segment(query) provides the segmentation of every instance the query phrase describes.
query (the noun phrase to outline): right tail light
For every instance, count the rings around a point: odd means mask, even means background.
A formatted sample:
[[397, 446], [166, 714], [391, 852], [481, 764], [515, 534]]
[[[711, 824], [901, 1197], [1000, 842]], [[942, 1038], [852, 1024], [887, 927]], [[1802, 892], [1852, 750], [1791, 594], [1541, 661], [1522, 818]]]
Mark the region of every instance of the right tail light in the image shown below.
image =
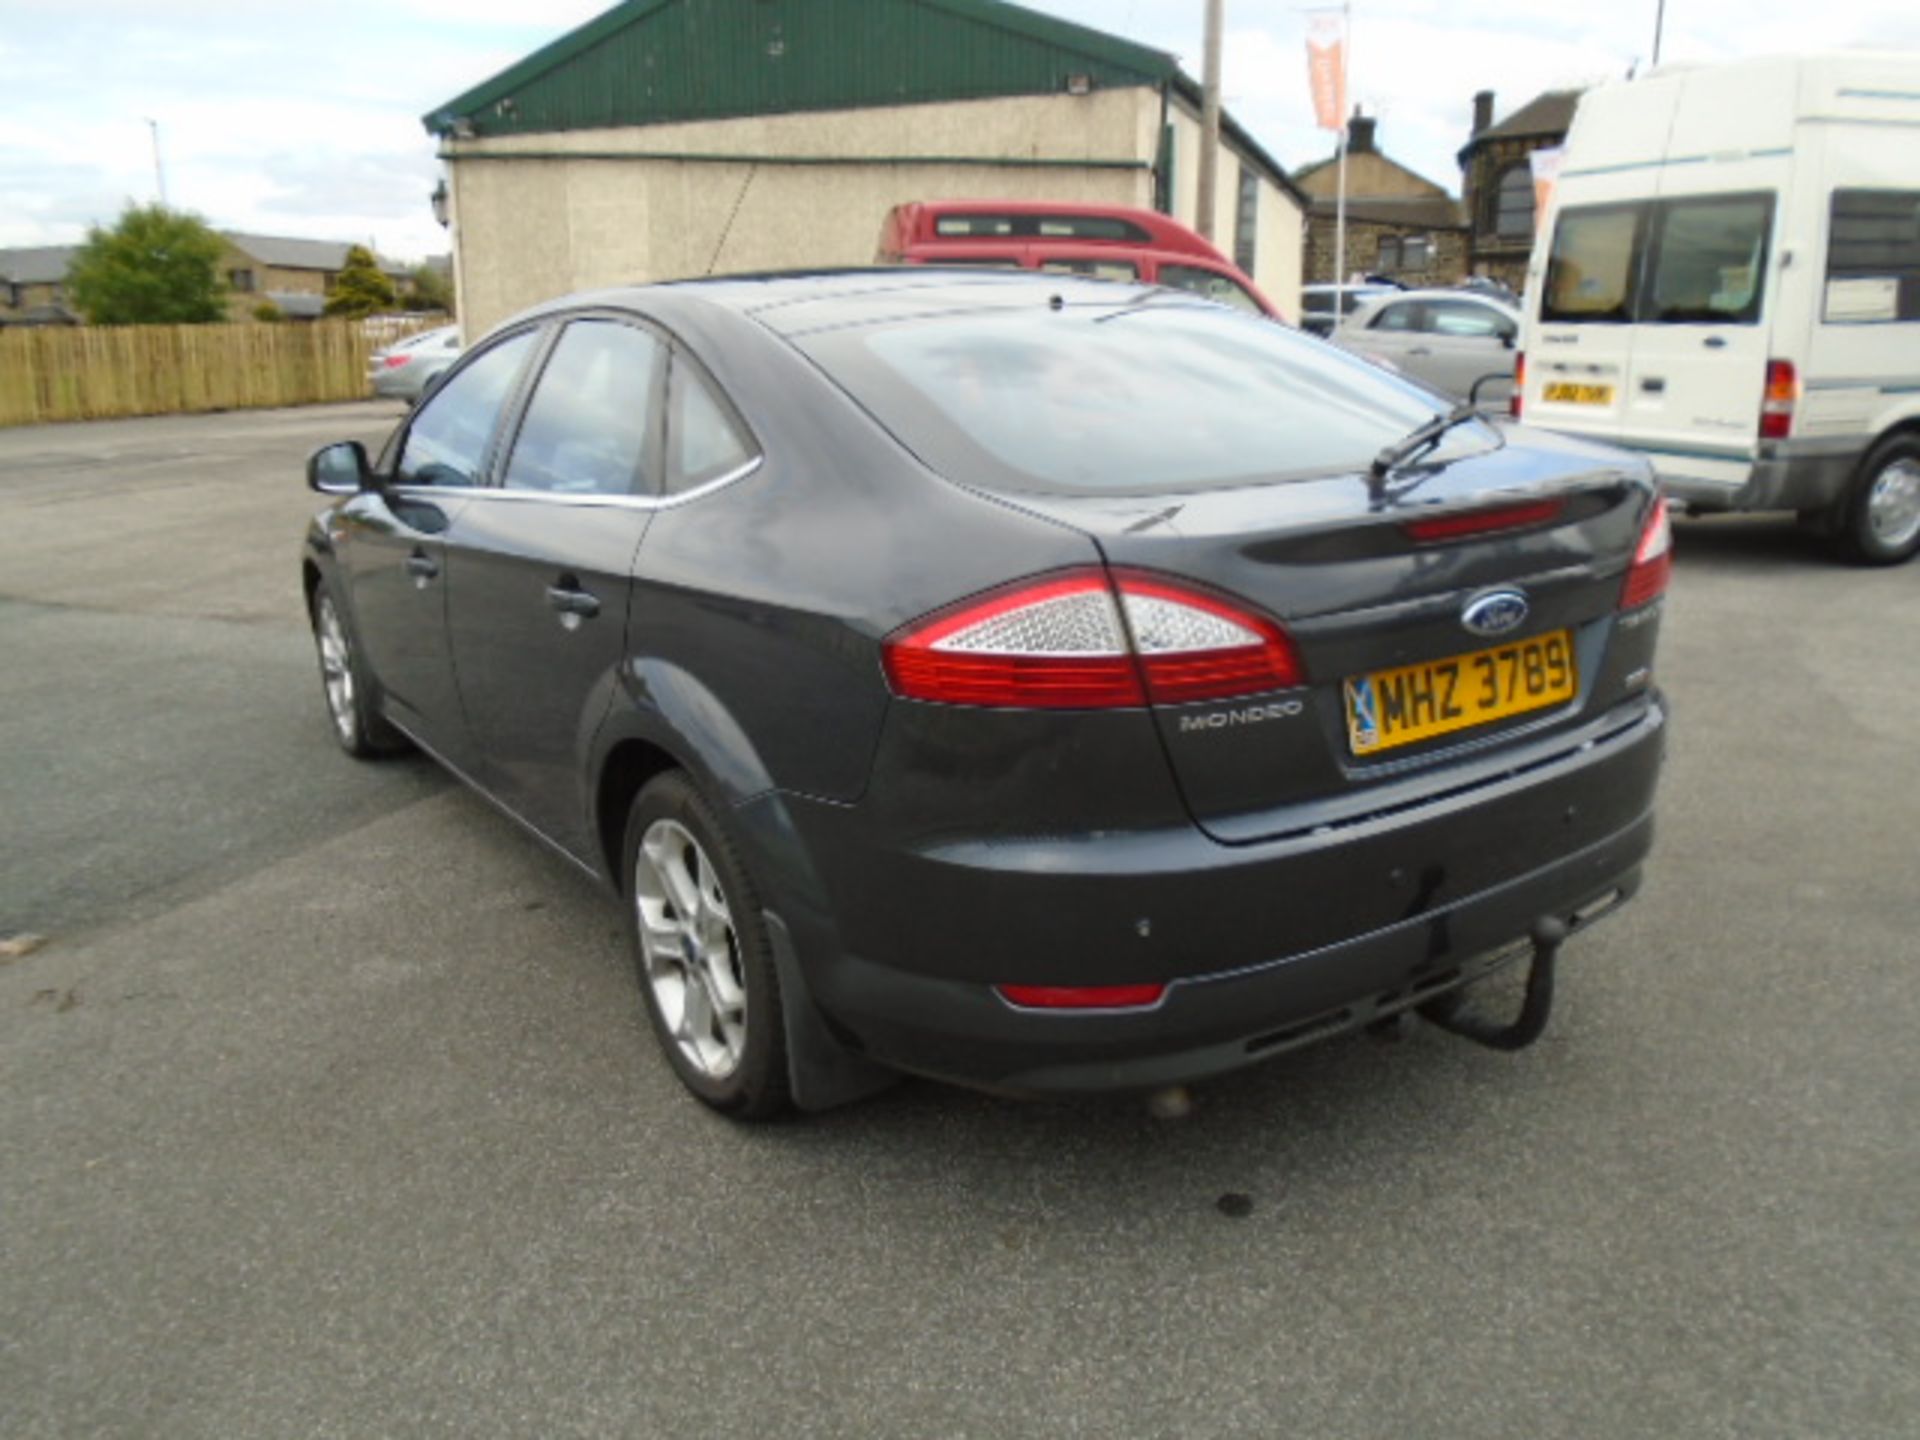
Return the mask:
[[1524, 351], [1516, 351], [1514, 374], [1509, 404], [1509, 411], [1511, 418], [1518, 419], [1522, 418], [1523, 408], [1523, 393], [1526, 376], [1526, 359]]

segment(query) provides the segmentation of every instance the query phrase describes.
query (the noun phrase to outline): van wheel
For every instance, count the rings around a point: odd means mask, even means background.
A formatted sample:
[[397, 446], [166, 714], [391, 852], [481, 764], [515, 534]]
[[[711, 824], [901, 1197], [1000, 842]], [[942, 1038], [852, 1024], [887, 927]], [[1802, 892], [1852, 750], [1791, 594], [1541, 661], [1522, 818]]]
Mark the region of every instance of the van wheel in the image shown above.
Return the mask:
[[660, 1045], [681, 1082], [710, 1107], [741, 1119], [763, 1119], [785, 1112], [790, 1104], [782, 1004], [771, 945], [754, 888], [723, 821], [683, 772], [671, 770], [642, 787], [629, 812], [623, 848], [629, 934], [647, 1008]]
[[1904, 435], [1890, 438], [1871, 451], [1862, 466], [1847, 503], [1840, 537], [1848, 557], [1861, 564], [1888, 565], [1904, 562], [1920, 550], [1920, 437]]

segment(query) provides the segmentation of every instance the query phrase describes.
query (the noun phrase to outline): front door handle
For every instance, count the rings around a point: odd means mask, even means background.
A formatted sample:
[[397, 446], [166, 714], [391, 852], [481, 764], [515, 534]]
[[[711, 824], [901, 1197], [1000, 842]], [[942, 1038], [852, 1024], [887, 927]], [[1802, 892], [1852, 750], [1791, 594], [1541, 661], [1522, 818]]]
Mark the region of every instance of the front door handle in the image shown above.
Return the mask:
[[1414, 357], [1422, 357], [1430, 355], [1432, 351], [1427, 347], [1421, 346], [1408, 349], [1407, 354]]
[[598, 616], [601, 607], [599, 599], [590, 592], [575, 586], [558, 585], [548, 587], [545, 593], [549, 606], [564, 616], [575, 616], [583, 618], [592, 618]]
[[416, 549], [404, 562], [406, 571], [421, 587], [438, 576], [440, 567], [437, 562], [421, 550]]

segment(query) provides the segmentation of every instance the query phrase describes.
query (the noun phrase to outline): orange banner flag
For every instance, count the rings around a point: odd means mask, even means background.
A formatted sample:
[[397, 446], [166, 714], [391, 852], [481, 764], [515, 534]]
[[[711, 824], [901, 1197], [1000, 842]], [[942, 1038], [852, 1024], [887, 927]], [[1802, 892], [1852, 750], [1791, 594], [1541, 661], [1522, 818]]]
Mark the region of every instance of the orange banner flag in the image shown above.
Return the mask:
[[1338, 10], [1309, 12], [1306, 37], [1309, 62], [1309, 80], [1318, 128], [1337, 132], [1343, 130], [1347, 111], [1346, 68], [1347, 23], [1345, 12]]

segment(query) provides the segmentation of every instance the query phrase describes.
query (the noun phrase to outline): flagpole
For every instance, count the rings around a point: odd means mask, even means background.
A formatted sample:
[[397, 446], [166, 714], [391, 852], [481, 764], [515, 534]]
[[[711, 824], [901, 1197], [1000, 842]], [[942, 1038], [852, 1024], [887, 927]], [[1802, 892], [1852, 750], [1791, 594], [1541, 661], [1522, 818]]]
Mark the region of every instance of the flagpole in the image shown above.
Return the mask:
[[[1337, 162], [1336, 237], [1333, 280], [1336, 287], [1344, 286], [1346, 269], [1345, 247], [1348, 137], [1350, 132], [1346, 111], [1348, 88], [1348, 59], [1351, 46], [1351, 6], [1348, 0], [1342, 6], [1342, 42], [1340, 52], [1341, 69], [1339, 90], [1342, 106], [1338, 136]], [[1336, 327], [1345, 312], [1342, 289], [1336, 288], [1334, 313]]]

